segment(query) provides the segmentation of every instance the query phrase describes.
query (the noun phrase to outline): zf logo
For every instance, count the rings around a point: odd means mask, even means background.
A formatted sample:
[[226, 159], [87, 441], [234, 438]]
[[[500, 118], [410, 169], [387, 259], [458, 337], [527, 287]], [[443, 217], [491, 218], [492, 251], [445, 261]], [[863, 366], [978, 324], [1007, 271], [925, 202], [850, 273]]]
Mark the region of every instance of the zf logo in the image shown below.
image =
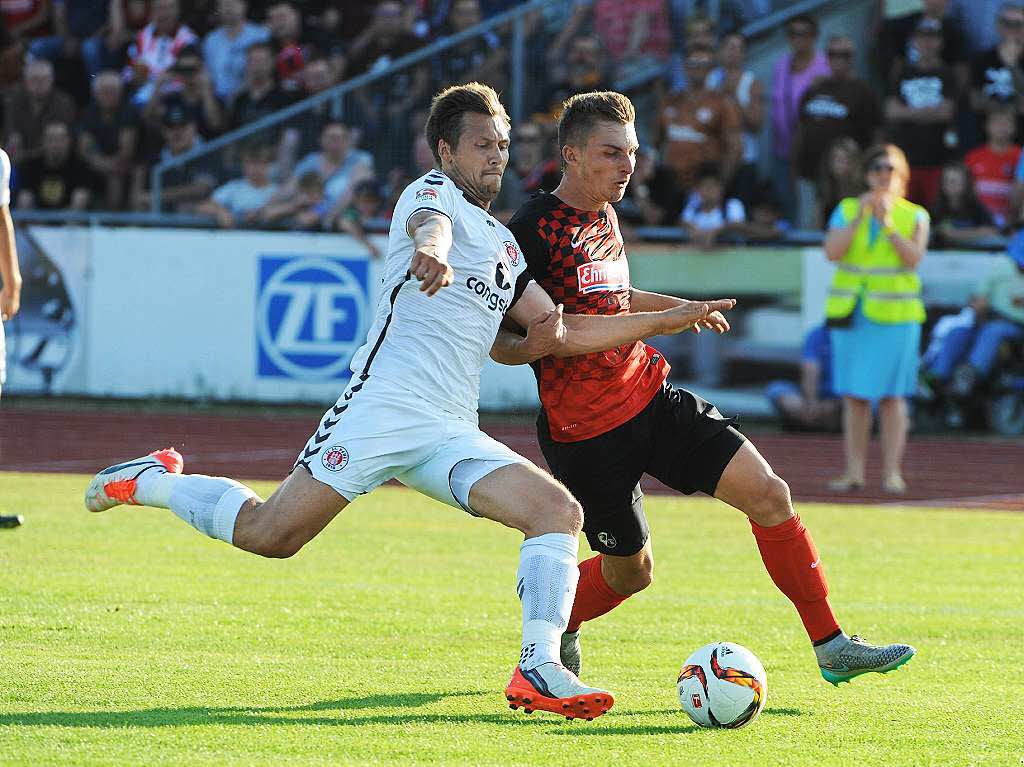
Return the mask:
[[366, 261], [319, 256], [262, 256], [260, 260], [256, 322], [258, 345], [257, 375], [308, 380], [325, 380], [347, 378], [349, 361], [364, 339], [365, 323], [368, 318], [368, 265]]

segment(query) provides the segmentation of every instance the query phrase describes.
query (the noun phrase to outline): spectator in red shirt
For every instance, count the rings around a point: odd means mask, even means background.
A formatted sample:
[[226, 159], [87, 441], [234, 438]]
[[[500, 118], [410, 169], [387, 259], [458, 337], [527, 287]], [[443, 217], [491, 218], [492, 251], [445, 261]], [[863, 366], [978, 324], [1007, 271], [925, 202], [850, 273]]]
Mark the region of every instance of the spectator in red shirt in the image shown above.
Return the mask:
[[979, 200], [991, 214], [997, 226], [1001, 228], [1007, 227], [1015, 170], [1021, 154], [1021, 147], [1013, 142], [1016, 126], [1016, 115], [1012, 106], [990, 109], [986, 121], [987, 143], [966, 154], [965, 163], [975, 179], [975, 189]]
[[151, 96], [156, 78], [174, 64], [180, 50], [186, 46], [198, 44], [198, 36], [180, 21], [180, 9], [178, 0], [153, 0], [151, 20], [136, 36], [129, 53], [130, 74], [131, 82], [139, 89], [133, 98], [137, 104], [144, 104]]
[[663, 62], [667, 59], [671, 45], [671, 27], [665, 0], [576, 0], [569, 20], [552, 46], [552, 50], [566, 50], [574, 37], [583, 31], [591, 19], [593, 32], [597, 35], [618, 77], [649, 64]]
[[15, 2], [4, 0], [0, 5], [0, 18], [9, 36], [15, 39], [25, 39], [37, 37], [51, 32], [52, 0], [22, 0]]

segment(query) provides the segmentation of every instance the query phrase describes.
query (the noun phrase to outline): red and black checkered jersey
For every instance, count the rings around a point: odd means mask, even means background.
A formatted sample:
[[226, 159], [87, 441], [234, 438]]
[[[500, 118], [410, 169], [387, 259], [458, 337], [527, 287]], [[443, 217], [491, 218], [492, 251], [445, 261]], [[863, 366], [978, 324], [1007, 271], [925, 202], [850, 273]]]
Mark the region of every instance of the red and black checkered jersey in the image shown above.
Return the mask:
[[[525, 256], [529, 272], [557, 304], [564, 304], [564, 313], [614, 315], [630, 312], [630, 288], [628, 264], [614, 209], [610, 205], [600, 212], [575, 209], [551, 194], [540, 193], [520, 208], [508, 224]], [[552, 440], [562, 442], [575, 442], [595, 436], [621, 425], [645, 408], [666, 378], [670, 367], [661, 354], [640, 341], [603, 352], [564, 358], [546, 357], [534, 363], [540, 396], [550, 427]]]

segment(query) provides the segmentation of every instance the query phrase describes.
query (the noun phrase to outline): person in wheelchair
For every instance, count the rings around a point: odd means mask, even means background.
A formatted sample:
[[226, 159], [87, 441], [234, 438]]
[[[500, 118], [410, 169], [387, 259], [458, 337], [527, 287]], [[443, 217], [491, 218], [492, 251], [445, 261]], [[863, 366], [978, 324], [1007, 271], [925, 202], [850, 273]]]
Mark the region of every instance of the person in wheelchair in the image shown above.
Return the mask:
[[[1009, 242], [1005, 267], [992, 274], [981, 284], [968, 304], [974, 315], [973, 322], [960, 322], [948, 332], [940, 345], [934, 352], [925, 354], [924, 378], [933, 391], [961, 399], [971, 396], [981, 383], [990, 379], [1000, 358], [1000, 352], [1006, 342], [1016, 345], [1024, 343], [1024, 230], [1020, 230], [1012, 236]], [[965, 312], [960, 315], [970, 319], [970, 313]]]

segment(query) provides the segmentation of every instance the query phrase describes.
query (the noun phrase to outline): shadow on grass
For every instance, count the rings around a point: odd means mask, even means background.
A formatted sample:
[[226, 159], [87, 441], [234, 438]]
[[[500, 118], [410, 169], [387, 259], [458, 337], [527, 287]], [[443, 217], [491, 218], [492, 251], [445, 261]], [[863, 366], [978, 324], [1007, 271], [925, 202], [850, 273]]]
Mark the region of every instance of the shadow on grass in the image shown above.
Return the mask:
[[[409, 693], [386, 695], [374, 695], [317, 702], [298, 706], [212, 707], [153, 708], [131, 711], [69, 711], [0, 713], [0, 726], [50, 726], [96, 728], [163, 727], [222, 725], [242, 725], [257, 726], [276, 725], [360, 726], [370, 724], [386, 724], [403, 725], [421, 723], [475, 722], [538, 725], [544, 721], [516, 719], [505, 714], [427, 714], [397, 713], [351, 716], [346, 712], [379, 709], [408, 709], [435, 703], [447, 698], [476, 696], [486, 694], [479, 691], [463, 691], [450, 693]], [[333, 716], [300, 716], [305, 712], [338, 712]]]
[[693, 724], [667, 725], [646, 725], [642, 724], [611, 726], [602, 726], [603, 722], [599, 725], [584, 722], [581, 726], [571, 726], [552, 731], [555, 734], [585, 737], [596, 736], [623, 735], [642, 735], [685, 734], [699, 731], [703, 729]]
[[[645, 713], [678, 715], [681, 719], [679, 725], [647, 725], [639, 723], [630, 725], [582, 727], [566, 727], [553, 731], [556, 734], [587, 737], [592, 736], [630, 735], [686, 734], [698, 732], [705, 729], [691, 723], [684, 712], [679, 709], [662, 709]], [[789, 708], [765, 708], [760, 716], [802, 716], [803, 712], [799, 709]]]
[[[372, 695], [324, 701], [292, 706], [217, 707], [200, 706], [117, 711], [60, 711], [13, 713], [0, 713], [0, 727], [19, 726], [28, 727], [49, 726], [112, 729], [227, 725], [260, 726], [274, 725], [359, 726], [378, 724], [401, 726], [420, 724], [485, 723], [520, 726], [543, 727], [557, 722], [545, 716], [527, 718], [506, 713], [456, 714], [432, 714], [391, 712], [353, 715], [349, 712], [388, 709], [410, 709], [435, 703], [448, 698], [489, 695], [480, 691], [461, 691], [448, 693], [408, 693]], [[679, 725], [627, 724], [604, 726], [606, 719], [599, 725], [580, 724], [549, 731], [555, 734], [582, 736], [603, 735], [683, 734], [699, 731], [699, 727], [689, 723], [677, 708], [645, 713], [677, 713], [682, 719]], [[800, 716], [802, 711], [789, 708], [768, 708], [762, 714], [766, 716]], [[321, 716], [302, 716], [321, 712]]]

